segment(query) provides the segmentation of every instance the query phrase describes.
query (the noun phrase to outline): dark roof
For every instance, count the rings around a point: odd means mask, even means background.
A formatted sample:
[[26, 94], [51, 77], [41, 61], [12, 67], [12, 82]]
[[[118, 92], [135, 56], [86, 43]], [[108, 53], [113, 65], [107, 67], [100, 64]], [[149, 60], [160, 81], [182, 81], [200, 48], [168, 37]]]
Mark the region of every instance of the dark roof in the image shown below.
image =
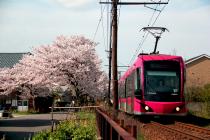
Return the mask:
[[185, 64], [188, 64], [197, 60], [201, 58], [205, 57], [209, 59], [210, 59], [210, 56], [209, 56], [205, 54], [201, 54], [201, 55], [191, 58], [185, 61]]
[[0, 68], [5, 68], [3, 67], [9, 68], [13, 67], [15, 64], [19, 62], [19, 60], [21, 60], [24, 54], [28, 54], [26, 53], [0, 53]]

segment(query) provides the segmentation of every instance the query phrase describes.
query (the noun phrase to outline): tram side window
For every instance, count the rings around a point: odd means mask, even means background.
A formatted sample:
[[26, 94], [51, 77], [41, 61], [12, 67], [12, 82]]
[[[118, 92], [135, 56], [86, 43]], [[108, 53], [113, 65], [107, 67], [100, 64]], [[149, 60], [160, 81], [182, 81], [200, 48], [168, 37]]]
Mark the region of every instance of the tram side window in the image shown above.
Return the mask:
[[137, 68], [135, 74], [135, 90], [141, 89], [141, 87], [140, 80], [141, 82], [140, 78], [141, 72], [140, 68]]
[[141, 81], [140, 83], [141, 79], [141, 69], [139, 68], [137, 68], [135, 74], [135, 96], [137, 96], [141, 97], [141, 91], [142, 87], [141, 86]]
[[133, 85], [134, 75], [132, 74], [129, 76], [128, 77], [126, 81], [126, 95], [127, 97], [131, 97], [132, 95], [133, 89]]

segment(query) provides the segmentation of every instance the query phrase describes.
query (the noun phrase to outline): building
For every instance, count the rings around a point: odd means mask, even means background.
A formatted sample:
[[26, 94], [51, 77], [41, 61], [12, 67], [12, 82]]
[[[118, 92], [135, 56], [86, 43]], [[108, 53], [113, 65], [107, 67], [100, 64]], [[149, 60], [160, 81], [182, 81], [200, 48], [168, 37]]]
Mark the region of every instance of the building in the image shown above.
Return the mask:
[[210, 84], [210, 56], [206, 55], [207, 54], [204, 54], [197, 56], [190, 59], [185, 62], [186, 66], [186, 87], [194, 87], [198, 86], [201, 87], [207, 84]]
[[26, 53], [0, 53], [0, 68], [4, 68], [4, 67], [8, 68], [12, 68], [15, 64], [19, 62], [19, 60], [21, 60], [24, 54], [28, 54]]
[[[16, 108], [20, 110], [24, 111], [28, 110], [28, 100], [19, 100], [17, 96], [12, 96], [10, 97], [0, 97], [0, 111], [3, 108]], [[28, 54], [26, 53], [0, 53], [0, 68], [12, 68], [15, 64], [19, 62], [19, 60], [21, 60], [24, 54]]]

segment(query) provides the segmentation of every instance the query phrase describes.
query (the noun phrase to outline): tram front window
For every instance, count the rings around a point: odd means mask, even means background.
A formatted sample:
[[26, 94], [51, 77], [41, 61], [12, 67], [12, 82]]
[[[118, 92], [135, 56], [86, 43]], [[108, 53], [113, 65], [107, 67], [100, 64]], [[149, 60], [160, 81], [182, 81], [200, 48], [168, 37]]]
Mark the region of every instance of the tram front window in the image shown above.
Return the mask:
[[179, 88], [179, 78], [176, 73], [177, 72], [169, 71], [147, 71], [146, 74], [146, 86], [147, 94], [162, 94], [166, 93], [171, 94], [178, 94]]
[[180, 70], [180, 66], [179, 62], [175, 61], [149, 61], [144, 63], [145, 69], [145, 74], [144, 72], [145, 79], [144, 86], [145, 90], [144, 94], [145, 100], [152, 101], [164, 101], [168, 102], [175, 101], [179, 101], [180, 99], [180, 90], [181, 84]]

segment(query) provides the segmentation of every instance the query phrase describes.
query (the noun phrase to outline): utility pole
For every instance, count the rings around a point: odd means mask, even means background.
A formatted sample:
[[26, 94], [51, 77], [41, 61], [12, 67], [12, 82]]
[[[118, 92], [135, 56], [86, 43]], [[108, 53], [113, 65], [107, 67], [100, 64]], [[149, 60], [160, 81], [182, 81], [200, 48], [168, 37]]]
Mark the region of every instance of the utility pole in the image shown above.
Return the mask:
[[111, 2], [100, 2], [100, 4], [112, 4], [112, 53], [112, 76], [113, 74], [112, 79], [112, 92], [114, 96], [114, 109], [117, 110], [118, 110], [118, 78], [117, 61], [117, 43], [118, 31], [117, 10], [117, 6], [120, 5], [143, 5], [164, 4], [168, 4], [168, 2], [135, 2], [119, 2], [119, 0], [111, 0]]
[[110, 97], [112, 96], [110, 96], [111, 94], [111, 76], [112, 78], [111, 73], [111, 68], [112, 54], [112, 23], [113, 23], [111, 19], [110, 30], [110, 35], [109, 50], [109, 76], [108, 91], [108, 103], [110, 107], [111, 105]]
[[108, 104], [111, 105], [110, 99], [111, 95], [110, 97], [111, 91], [111, 64], [112, 56], [112, 52], [111, 48], [112, 50], [111, 44], [110, 42], [109, 55], [109, 77], [108, 90]]
[[112, 84], [113, 86], [112, 91], [114, 98], [114, 109], [117, 110], [118, 110], [118, 78], [117, 61], [117, 40], [118, 34], [117, 34], [118, 29], [117, 16], [117, 6], [118, 0], [112, 0], [112, 15], [113, 19], [112, 24], [112, 33], [113, 37], [112, 42], [112, 71], [113, 77]]

